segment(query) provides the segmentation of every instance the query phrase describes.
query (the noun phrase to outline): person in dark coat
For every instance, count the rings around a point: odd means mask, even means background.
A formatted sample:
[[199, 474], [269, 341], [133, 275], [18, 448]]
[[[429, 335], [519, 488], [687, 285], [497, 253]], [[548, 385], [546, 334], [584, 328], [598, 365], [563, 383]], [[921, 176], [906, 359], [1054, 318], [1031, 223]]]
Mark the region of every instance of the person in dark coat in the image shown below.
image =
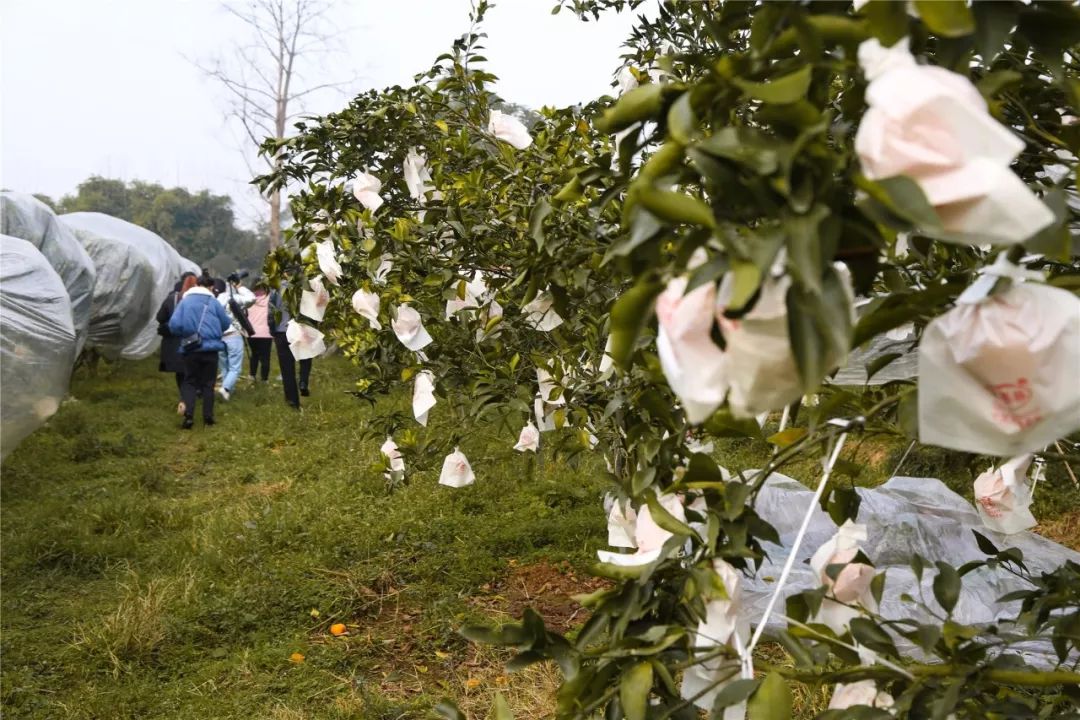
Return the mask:
[[177, 414], [184, 414], [184, 404], [181, 392], [184, 376], [184, 363], [180, 351], [181, 338], [172, 334], [169, 329], [169, 321], [176, 307], [185, 292], [196, 285], [196, 273], [188, 271], [184, 273], [175, 285], [173, 290], [163, 301], [156, 315], [156, 320], [158, 324], [158, 334], [162, 337], [160, 350], [159, 371], [174, 373], [179, 400]]
[[192, 428], [197, 394], [201, 391], [204, 424], [208, 426], [215, 424], [213, 388], [217, 373], [218, 352], [224, 348], [223, 333], [231, 324], [231, 320], [212, 292], [213, 279], [204, 271], [197, 284], [184, 295], [170, 318], [169, 327], [171, 333], [181, 338], [180, 352], [184, 360], [185, 374], [182, 391], [185, 408], [182, 429]]
[[[269, 306], [270, 319], [268, 323], [274, 342], [283, 384], [283, 390], [287, 404], [294, 409], [300, 409], [300, 396], [310, 396], [309, 384], [312, 364], [311, 358], [298, 361], [294, 357], [288, 341], [286, 332], [291, 316], [279, 291], [275, 290], [270, 293]], [[299, 386], [297, 382], [297, 364], [299, 368]], [[286, 283], [282, 282], [282, 288], [286, 287]]]

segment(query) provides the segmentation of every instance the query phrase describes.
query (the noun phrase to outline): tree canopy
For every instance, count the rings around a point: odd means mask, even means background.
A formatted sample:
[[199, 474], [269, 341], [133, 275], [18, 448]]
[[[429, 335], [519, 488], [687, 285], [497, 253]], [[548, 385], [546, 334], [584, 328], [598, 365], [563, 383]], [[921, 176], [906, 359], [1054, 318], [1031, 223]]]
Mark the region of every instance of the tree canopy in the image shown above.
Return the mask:
[[[634, 552], [603, 552], [595, 571], [613, 584], [583, 600], [593, 615], [572, 638], [553, 632], [530, 610], [518, 625], [464, 628], [467, 637], [516, 649], [512, 668], [550, 659], [563, 671], [558, 717], [694, 718], [699, 706], [715, 717], [790, 717], [790, 682], [870, 684], [863, 717], [915, 717], [1045, 716], [1074, 702], [1061, 686], [1076, 682], [1079, 565], [1038, 576], [1015, 554], [978, 535], [986, 560], [957, 567], [911, 554], [911, 572], [928, 583], [906, 618], [884, 618], [877, 610], [889, 582], [859, 546], [858, 494], [832, 474], [848, 436], [884, 434], [1000, 458], [1027, 453], [1076, 460], [1075, 452], [1048, 447], [1045, 437], [1076, 442], [1080, 403], [1061, 377], [1047, 379], [1047, 405], [1069, 396], [1066, 412], [1022, 415], [1029, 387], [987, 380], [1022, 356], [1036, 369], [1050, 350], [1019, 341], [1005, 354], [955, 370], [970, 381], [963, 394], [926, 375], [866, 389], [830, 383], [852, 349], [907, 324], [915, 352], [939, 343], [944, 318], [1000, 311], [1028, 292], [1051, 298], [1072, 313], [1080, 265], [1076, 252], [1077, 90], [1080, 11], [1060, 3], [873, 2], [860, 3], [665, 2], [654, 20], [639, 18], [619, 78], [619, 93], [576, 108], [544, 109], [531, 128], [502, 113], [482, 54], [484, 1], [475, 4], [472, 28], [411, 85], [364, 93], [339, 112], [297, 124], [297, 136], [263, 146], [281, 167], [258, 181], [267, 189], [292, 185], [296, 249], [279, 249], [267, 264], [272, 277], [292, 279], [286, 298], [298, 312], [292, 341], [309, 352], [327, 334], [362, 368], [358, 396], [412, 387], [416, 422], [441, 411], [461, 421], [450, 437], [419, 439], [407, 414], [388, 414], [367, 433], [396, 437], [383, 446], [392, 483], [444, 452], [443, 483], [458, 488], [475, 475], [456, 448], [475, 417], [489, 417], [521, 431], [519, 447], [535, 450], [539, 434], [560, 453], [598, 452], [608, 460], [611, 543]], [[811, 562], [822, 584], [775, 605], [799, 548], [792, 548], [768, 610], [789, 624], [780, 639], [794, 663], [754, 674], [753, 652], [765, 622], [752, 632], [738, 600], [739, 578], [758, 573], [778, 533], [757, 514], [754, 504], [769, 474], [807, 457], [821, 457], [823, 476], [815, 497], [839, 528]], [[1031, 585], [1017, 614], [990, 628], [964, 624], [954, 615], [966, 574], [1003, 565]], [[768, 438], [778, 449], [766, 468], [726, 471], [701, 446], [711, 437], [763, 437], [762, 418], [779, 410], [797, 417], [799, 425]], [[1000, 441], [990, 452], [930, 430], [939, 415], [977, 407], [991, 416], [970, 424]], [[584, 17], [638, 5], [635, 0], [578, 0], [562, 3]], [[1027, 663], [1011, 650], [1033, 638], [1053, 648], [1050, 670]], [[1058, 347], [1079, 348], [1075, 318]]]
[[204, 190], [194, 192], [182, 187], [166, 188], [159, 184], [136, 180], [129, 182], [97, 176], [92, 176], [79, 184], [76, 192], [50, 204], [60, 213], [85, 211], [105, 213], [128, 221], [157, 233], [183, 255], [200, 264], [209, 266], [219, 273], [230, 272], [238, 267], [260, 268], [267, 241], [257, 233], [237, 226], [231, 198]]

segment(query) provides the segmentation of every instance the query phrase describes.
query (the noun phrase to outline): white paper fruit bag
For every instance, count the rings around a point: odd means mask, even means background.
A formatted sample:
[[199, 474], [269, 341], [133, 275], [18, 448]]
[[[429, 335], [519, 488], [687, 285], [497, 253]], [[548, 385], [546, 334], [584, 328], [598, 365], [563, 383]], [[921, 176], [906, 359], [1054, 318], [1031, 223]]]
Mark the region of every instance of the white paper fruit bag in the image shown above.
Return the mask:
[[926, 326], [919, 349], [919, 436], [922, 443], [980, 454], [1009, 457], [1037, 450], [1080, 428], [1080, 300], [1068, 291], [1037, 283], [1016, 283], [1001, 294], [961, 303]]
[[1011, 459], [998, 468], [992, 467], [977, 478], [974, 483], [974, 493], [977, 510], [985, 526], [998, 532], [1010, 534], [1031, 528], [1038, 523], [1028, 508], [1032, 501], [1030, 490], [1026, 482], [1026, 473], [1032, 459], [1030, 453]]
[[[789, 333], [786, 297], [791, 284], [790, 276], [770, 277], [763, 281], [758, 299], [751, 311], [738, 320], [727, 319], [721, 314], [731, 295], [734, 283], [734, 274], [727, 274], [721, 283], [718, 293], [718, 320], [727, 345], [725, 367], [729, 389], [727, 398], [731, 413], [737, 417], [748, 418], [789, 405], [803, 396], [803, 390]], [[849, 300], [853, 300], [850, 272], [841, 262], [833, 264]], [[846, 356], [827, 358], [831, 369], [846, 362]], [[852, 323], [854, 323], [854, 311], [852, 306]]]

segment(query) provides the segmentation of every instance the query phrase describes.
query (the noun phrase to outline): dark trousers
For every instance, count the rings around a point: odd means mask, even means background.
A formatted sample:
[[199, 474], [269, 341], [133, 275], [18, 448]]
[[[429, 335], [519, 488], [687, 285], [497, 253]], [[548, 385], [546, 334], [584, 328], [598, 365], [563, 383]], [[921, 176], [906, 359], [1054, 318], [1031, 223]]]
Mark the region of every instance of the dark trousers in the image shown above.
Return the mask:
[[184, 354], [185, 370], [184, 383], [182, 387], [182, 396], [185, 407], [185, 418], [193, 418], [197, 396], [200, 391], [203, 404], [203, 420], [213, 420], [214, 396], [213, 387], [217, 376], [218, 358], [218, 352], [213, 352], [196, 352]]
[[250, 360], [250, 376], [254, 379], [261, 369], [261, 379], [264, 381], [268, 380], [270, 365], [271, 349], [274, 343], [273, 338], [249, 338]]
[[299, 361], [299, 388], [302, 392], [309, 389], [309, 383], [313, 360], [311, 358]]
[[307, 389], [312, 365], [311, 359], [299, 360], [300, 372], [300, 383], [298, 388], [296, 373], [296, 362], [284, 332], [273, 334], [282, 379], [284, 392], [287, 403], [294, 407], [300, 407], [300, 401], [299, 388]]
[[174, 373], [178, 392], [179, 392], [181, 399], [183, 398], [183, 384], [185, 375], [182, 371]]

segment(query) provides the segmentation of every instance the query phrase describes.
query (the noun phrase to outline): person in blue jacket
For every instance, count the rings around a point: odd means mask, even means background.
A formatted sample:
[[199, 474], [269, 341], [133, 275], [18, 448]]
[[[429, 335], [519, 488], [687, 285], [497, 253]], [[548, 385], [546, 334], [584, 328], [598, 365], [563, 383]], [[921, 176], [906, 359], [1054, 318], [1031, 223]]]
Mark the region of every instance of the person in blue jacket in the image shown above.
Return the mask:
[[185, 376], [181, 391], [185, 410], [182, 429], [190, 429], [193, 425], [196, 399], [201, 393], [204, 425], [214, 425], [214, 385], [217, 375], [218, 353], [225, 348], [222, 335], [232, 322], [212, 291], [214, 280], [205, 269], [195, 285], [186, 292], [172, 314], [168, 324], [171, 333], [181, 338], [180, 351], [184, 362]]

